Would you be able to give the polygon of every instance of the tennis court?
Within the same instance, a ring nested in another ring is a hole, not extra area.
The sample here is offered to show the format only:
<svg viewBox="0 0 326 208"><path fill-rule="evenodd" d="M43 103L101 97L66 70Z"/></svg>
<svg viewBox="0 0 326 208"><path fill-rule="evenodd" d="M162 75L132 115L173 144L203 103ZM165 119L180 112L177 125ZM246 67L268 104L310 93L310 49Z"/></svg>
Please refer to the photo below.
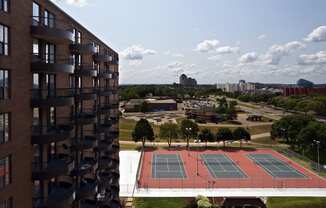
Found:
<svg viewBox="0 0 326 208"><path fill-rule="evenodd" d="M217 179L238 179L247 178L247 177L244 173L230 158L223 154L202 154L201 157L212 176Z"/></svg>
<svg viewBox="0 0 326 208"><path fill-rule="evenodd" d="M152 165L152 177L156 179L185 179L186 175L184 167L182 160L178 154L153 154Z"/></svg>
<svg viewBox="0 0 326 208"><path fill-rule="evenodd" d="M289 179L291 178L300 179L304 179L308 177L295 169L285 162L277 158L270 154L248 154L248 157L267 172L268 173L275 178L285 178Z"/></svg>

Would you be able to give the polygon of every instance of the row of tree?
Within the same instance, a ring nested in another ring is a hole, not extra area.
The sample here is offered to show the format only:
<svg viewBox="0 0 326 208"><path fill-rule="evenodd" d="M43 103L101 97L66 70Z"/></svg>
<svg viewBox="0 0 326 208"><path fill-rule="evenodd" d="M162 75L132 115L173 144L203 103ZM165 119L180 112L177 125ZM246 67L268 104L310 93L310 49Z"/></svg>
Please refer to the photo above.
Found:
<svg viewBox="0 0 326 208"><path fill-rule="evenodd" d="M185 119L179 125L174 123L166 123L161 125L160 128L159 137L166 140L170 148L172 143L172 142L180 138L186 140L188 148L191 139L196 139L201 142L205 142L206 146L208 142L223 142L225 147L226 141L240 141L240 146L242 146L242 141L248 141L252 138L250 134L245 128L239 127L232 131L228 128L220 128L215 135L211 130L207 128L200 130L197 124L191 120ZM140 119L137 123L133 131L132 136L135 142L141 141L144 148L146 141L154 142L155 138L154 130L150 124L146 119Z"/></svg>
<svg viewBox="0 0 326 208"><path fill-rule="evenodd" d="M326 124L316 121L312 116L306 115L290 115L284 117L272 125L272 138L284 138L285 142L289 144L293 150L299 152L313 160L317 160L317 148L319 148L321 162L325 164L326 162Z"/></svg>
<svg viewBox="0 0 326 208"><path fill-rule="evenodd" d="M311 95L307 96L295 96L285 97L281 96L273 98L271 102L274 106L281 107L288 110L295 110L303 112L311 112L311 111L319 115L321 115L326 116L326 96L316 95Z"/></svg>

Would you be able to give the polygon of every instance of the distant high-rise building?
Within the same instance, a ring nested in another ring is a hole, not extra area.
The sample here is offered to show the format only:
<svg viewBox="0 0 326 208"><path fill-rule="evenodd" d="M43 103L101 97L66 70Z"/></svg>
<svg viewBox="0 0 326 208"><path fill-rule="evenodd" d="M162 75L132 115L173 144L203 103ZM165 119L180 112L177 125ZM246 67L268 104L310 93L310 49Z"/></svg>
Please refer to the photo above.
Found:
<svg viewBox="0 0 326 208"><path fill-rule="evenodd" d="M197 85L197 83L196 79L189 77L186 76L188 75L182 74L179 79L179 82L181 86L186 87L193 87Z"/></svg>
<svg viewBox="0 0 326 208"><path fill-rule="evenodd" d="M244 80L240 80L238 84L234 83L218 84L216 85L217 89L221 89L222 91L229 92L252 92L256 90L256 84L254 83L247 82Z"/></svg>

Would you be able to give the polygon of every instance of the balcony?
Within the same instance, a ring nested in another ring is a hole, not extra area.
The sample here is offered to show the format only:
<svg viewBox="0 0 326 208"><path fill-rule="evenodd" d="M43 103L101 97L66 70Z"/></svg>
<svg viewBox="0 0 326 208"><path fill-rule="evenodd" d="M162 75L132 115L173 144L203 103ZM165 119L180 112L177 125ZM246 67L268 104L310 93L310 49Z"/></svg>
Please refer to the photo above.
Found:
<svg viewBox="0 0 326 208"><path fill-rule="evenodd" d="M74 97L71 90L69 89L62 89L56 88L58 89L50 89L52 90L46 89L33 89L32 92L32 107L36 107L47 108L53 106L57 106L55 107L62 106L70 106L74 105Z"/></svg>
<svg viewBox="0 0 326 208"><path fill-rule="evenodd" d="M101 156L98 163L99 164L99 168L102 169L108 168L110 164L111 160L109 157L105 156Z"/></svg>
<svg viewBox="0 0 326 208"><path fill-rule="evenodd" d="M101 69L98 75L99 78L102 78L111 79L113 75L111 71L112 70L106 69Z"/></svg>
<svg viewBox="0 0 326 208"><path fill-rule="evenodd" d="M89 150L95 148L97 145L97 138L92 136L85 136L82 138L78 138L78 141L74 141L72 145L73 149L80 151L83 150Z"/></svg>
<svg viewBox="0 0 326 208"><path fill-rule="evenodd" d="M75 98L80 101L81 100L96 100L97 98L97 89L93 88L78 88L73 90L75 95Z"/></svg>
<svg viewBox="0 0 326 208"><path fill-rule="evenodd" d="M72 134L73 126L67 122L66 124L62 124L50 125L46 126L38 125L32 126L32 144L47 144L65 141L66 140L72 137Z"/></svg>
<svg viewBox="0 0 326 208"><path fill-rule="evenodd" d="M111 109L111 105L109 104L101 104L99 107L100 114L101 113L110 113Z"/></svg>
<svg viewBox="0 0 326 208"><path fill-rule="evenodd" d="M96 150L96 151L100 152L104 152L108 150L109 146L109 143L107 141L103 140L99 142L97 147Z"/></svg>
<svg viewBox="0 0 326 208"><path fill-rule="evenodd" d="M98 95L101 96L111 96L113 94L112 90L111 90L108 88L98 88Z"/></svg>
<svg viewBox="0 0 326 208"><path fill-rule="evenodd" d="M90 65L82 64L84 65L76 66L76 68L74 72L75 75L78 76L93 77L97 77L97 69L96 69L91 65Z"/></svg>
<svg viewBox="0 0 326 208"><path fill-rule="evenodd" d="M87 178L86 179L82 179L81 183L80 181L80 185L77 189L77 195L76 195L78 199L83 199L93 197L96 195L97 189L97 184L96 180Z"/></svg>
<svg viewBox="0 0 326 208"><path fill-rule="evenodd" d="M113 60L111 59L113 59L111 55L107 54L102 54L96 53L98 54L93 55L93 60L98 63L103 62L109 62Z"/></svg>
<svg viewBox="0 0 326 208"><path fill-rule="evenodd" d="M75 43L77 44L71 44L69 47L70 50L72 54L88 55L88 54L92 55L96 53L96 48L94 44L92 43L79 44Z"/></svg>
<svg viewBox="0 0 326 208"><path fill-rule="evenodd" d="M87 199L80 202L80 208L99 208L97 204L97 202L98 201L94 200Z"/></svg>
<svg viewBox="0 0 326 208"><path fill-rule="evenodd" d="M74 190L73 184L66 182L58 182L57 184L52 187L50 187L50 191L47 202L47 208L67 208L72 206Z"/></svg>
<svg viewBox="0 0 326 208"><path fill-rule="evenodd" d="M109 133L110 129L112 125L110 120L108 119L104 119L102 120L97 123L96 130L99 133Z"/></svg>
<svg viewBox="0 0 326 208"><path fill-rule="evenodd" d="M59 44L63 44L70 43L74 41L74 35L72 31L71 30L71 25L69 25L62 21L59 21L55 19L49 19L44 17L38 16L34 16L36 17L32 17L31 33L33 37L47 41L53 43Z"/></svg>
<svg viewBox="0 0 326 208"><path fill-rule="evenodd" d="M57 57L57 55L53 61L50 61L49 59L42 57L41 58L38 54L34 54L32 55L32 59L31 68L32 72L37 73L67 73L71 74L73 73L75 68L71 59L64 57Z"/></svg>
<svg viewBox="0 0 326 208"><path fill-rule="evenodd" d="M73 165L73 159L64 155L61 155L46 162L42 163L40 163L36 162L32 164L32 176L33 180L47 180L52 178L69 174L69 171L72 169Z"/></svg>
<svg viewBox="0 0 326 208"><path fill-rule="evenodd" d="M95 124L97 121L96 117L96 112L92 110L88 110L90 111L86 111L84 112L78 113L74 116L73 117L74 120L75 118L76 124L81 125Z"/></svg>
<svg viewBox="0 0 326 208"><path fill-rule="evenodd" d="M92 157L85 157L85 158L81 160L77 168L76 166L74 170L72 170L71 175L76 176L82 176L86 174L91 173L94 169L94 167L96 163L96 159Z"/></svg>

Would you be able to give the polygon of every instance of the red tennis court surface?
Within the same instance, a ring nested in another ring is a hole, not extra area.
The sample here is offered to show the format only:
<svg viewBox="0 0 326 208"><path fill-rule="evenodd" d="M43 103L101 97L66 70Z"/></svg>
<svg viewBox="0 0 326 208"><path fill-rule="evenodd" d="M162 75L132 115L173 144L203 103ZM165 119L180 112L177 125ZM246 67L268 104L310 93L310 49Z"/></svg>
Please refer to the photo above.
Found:
<svg viewBox="0 0 326 208"><path fill-rule="evenodd" d="M171 151L167 150L145 151L142 158L138 183L138 188L170 188L174 189L183 188L326 188L326 180L320 177L311 171L306 169L294 162L290 160L283 155L273 150L263 149L259 150L250 151L242 150L238 151L230 150L211 150L199 151L175 150ZM253 154L268 155L279 161L283 162L287 168L293 170L303 177L293 178L287 178L273 177L267 166L267 171L264 166L259 165L248 156ZM231 161L240 173L240 177L233 177L232 171L230 176L224 173L223 178L217 178L212 172L211 166L207 167L204 158L209 158L214 155L224 155L227 161ZM177 154L180 159L176 160L184 169L182 173L183 177L178 177L178 174L173 174L170 179L164 174L158 174L157 171L168 171L163 169L169 169L173 168L177 171L183 168L173 161L170 165L165 165L158 161L152 161L159 156L160 160L168 160ZM152 175L163 175L163 177L157 177Z"/></svg>

